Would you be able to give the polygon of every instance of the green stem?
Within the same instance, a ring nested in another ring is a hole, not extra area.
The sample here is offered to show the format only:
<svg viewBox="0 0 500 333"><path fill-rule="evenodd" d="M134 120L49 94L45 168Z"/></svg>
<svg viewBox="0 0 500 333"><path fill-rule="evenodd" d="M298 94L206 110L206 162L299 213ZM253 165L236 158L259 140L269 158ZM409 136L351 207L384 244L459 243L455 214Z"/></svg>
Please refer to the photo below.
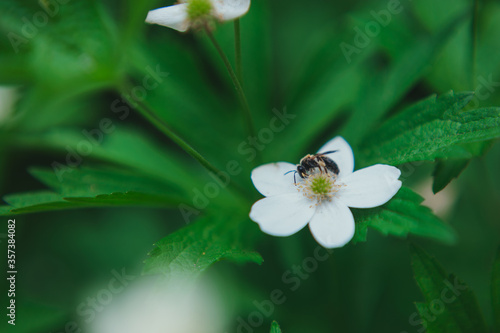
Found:
<svg viewBox="0 0 500 333"><path fill-rule="evenodd" d="M241 44L240 21L241 20L237 19L234 22L234 27L235 49L235 61L236 73L239 80L242 85L243 85L242 69L241 52Z"/></svg>
<svg viewBox="0 0 500 333"><path fill-rule="evenodd" d="M125 86L121 87L119 92L126 100L129 105L133 107L137 110L149 121L163 133L174 142L187 153L196 160L204 167L209 171L213 173L219 178L220 171L208 161L197 151L190 145L184 140L170 129L166 123L160 118L148 107L142 102L133 100L126 92L131 90L126 88L126 84Z"/></svg>
<svg viewBox="0 0 500 333"><path fill-rule="evenodd" d="M477 41L477 33L479 9L479 0L473 0L473 6L472 11L473 9L471 33L472 45L470 58L471 64L471 85L472 85L471 89L474 90L476 87L476 63Z"/></svg>
<svg viewBox="0 0 500 333"><path fill-rule="evenodd" d="M214 37L212 33L208 27L205 30L209 38L219 54L232 80L239 98L243 111L245 118L248 131L251 136L256 137L256 133L255 128L253 123L251 111L245 94L241 85L227 57L222 49Z"/></svg>

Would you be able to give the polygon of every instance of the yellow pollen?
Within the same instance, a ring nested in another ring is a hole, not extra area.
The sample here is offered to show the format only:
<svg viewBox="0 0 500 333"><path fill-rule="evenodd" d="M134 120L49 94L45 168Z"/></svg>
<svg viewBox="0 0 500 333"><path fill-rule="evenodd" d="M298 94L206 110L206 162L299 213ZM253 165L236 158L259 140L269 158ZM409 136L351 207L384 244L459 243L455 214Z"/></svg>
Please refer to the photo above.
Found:
<svg viewBox="0 0 500 333"><path fill-rule="evenodd" d="M331 201L336 194L344 185L337 182L337 178L335 174L328 172L319 171L315 171L306 178L302 180L296 184L297 190L310 200L315 202L315 205L317 205L324 201Z"/></svg>

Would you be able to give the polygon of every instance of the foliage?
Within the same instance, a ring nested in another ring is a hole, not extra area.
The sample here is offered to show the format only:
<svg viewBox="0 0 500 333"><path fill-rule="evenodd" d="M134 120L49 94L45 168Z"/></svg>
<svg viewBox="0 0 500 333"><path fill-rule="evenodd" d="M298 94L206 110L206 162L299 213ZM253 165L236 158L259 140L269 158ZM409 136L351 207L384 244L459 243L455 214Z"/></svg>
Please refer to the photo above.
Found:
<svg viewBox="0 0 500 333"><path fill-rule="evenodd" d="M163 274L168 278L193 278L217 261L224 259L229 259L236 262L244 262L249 261L261 264L263 260L259 254L245 250L242 245L242 237L238 231L241 227L237 224L246 221L241 216L237 219L224 216L200 218L197 222L178 231L162 239L155 244L154 250L149 253L150 257L146 260L144 270L145 274Z"/></svg>
<svg viewBox="0 0 500 333"><path fill-rule="evenodd" d="M275 321L274 320L271 326L271 330L270 333L280 333L282 332L277 322Z"/></svg>
<svg viewBox="0 0 500 333"><path fill-rule="evenodd" d="M445 273L444 269L432 258L419 248L413 246L412 253L412 264L416 281L418 285L425 297L426 303L417 303L416 306L428 332L487 332L487 330L474 294L466 284L465 284L454 275Z"/></svg>
<svg viewBox="0 0 500 333"><path fill-rule="evenodd" d="M28 308L21 332L61 330L74 313L76 293L65 283L76 278L81 286L119 262L145 274L196 280L215 272L236 289L235 314L245 316L256 309L251 301L287 284L284 274L311 256L316 245L307 231L285 239L266 237L247 216L252 204L260 198L248 175L259 164L277 161L297 161L337 134L344 136L354 149L356 169L383 162L403 169L403 188L389 203L373 209L353 209L357 231L350 245L334 251L335 262L328 261L315 273L294 276L303 286L265 319L275 318L291 331L401 331L406 327L415 297L409 271L409 260L426 303L416 303L429 332L487 332L495 324L500 330L499 258L492 269L492 299L483 287L485 263L498 243L498 209L500 180L498 176L500 124L499 61L500 5L494 1L474 2L478 8L465 1L401 1L400 11L391 14L387 1L331 1L308 5L301 1L252 1L249 13L241 18L243 85L258 136L252 138L230 79L213 45L203 32L179 33L143 23L148 10L164 5L154 1L77 0L65 1L0 1L0 86L14 87L18 98L11 110L3 111L0 103L0 188L4 205L0 205L0 216L18 221L20 242L27 244L22 253L28 273L20 285L40 286ZM422 243L473 283L432 322L423 314L440 295L445 280L455 281L434 259L415 246L408 255L407 240ZM34 260L39 247L41 258L57 258L68 265L59 282L66 295L52 301L49 275L32 273L42 270ZM432 179L432 190L455 202L444 216L426 207L418 191ZM235 36L232 22L217 26L213 34L233 65ZM482 316L478 306L493 303L493 316ZM67 236L72 228L87 230L80 235ZM140 270L136 265L155 242ZM28 287L18 303L32 299ZM107 265L86 264L108 257ZM272 322L271 332L281 332L277 322ZM39 237L46 225L50 239ZM357 50L346 54L343 44ZM45 12L45 24L35 19ZM390 324L383 312L394 315ZM391 287L396 279L402 289ZM36 275L40 282L28 280Z"/></svg>
<svg viewBox="0 0 500 333"><path fill-rule="evenodd" d="M457 239L454 231L450 226L445 224L426 207L420 205L423 200L418 194L407 188L403 187L393 199L383 206L371 209L359 209L355 211L355 217L357 222L356 233L353 242L366 241L368 226L377 230L386 235L388 234L405 237L411 234L432 238L447 243L452 243Z"/></svg>

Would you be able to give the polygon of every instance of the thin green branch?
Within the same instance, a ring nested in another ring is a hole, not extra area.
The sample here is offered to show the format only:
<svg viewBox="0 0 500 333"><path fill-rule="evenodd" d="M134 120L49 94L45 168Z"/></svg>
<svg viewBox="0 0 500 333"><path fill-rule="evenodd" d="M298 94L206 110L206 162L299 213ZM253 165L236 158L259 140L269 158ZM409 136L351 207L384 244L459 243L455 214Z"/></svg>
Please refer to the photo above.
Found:
<svg viewBox="0 0 500 333"><path fill-rule="evenodd" d="M473 0L472 12L471 33L471 40L472 44L470 58L471 63L470 64L471 85L472 85L471 89L474 90L476 89L477 78L476 77L477 73L476 72L476 63L477 41L477 31L479 15L479 0Z"/></svg>
<svg viewBox="0 0 500 333"><path fill-rule="evenodd" d="M239 18L234 21L234 28L235 50L235 64L236 72L239 82L240 80L241 85L243 85L242 67L241 52L241 37L240 22Z"/></svg>
<svg viewBox="0 0 500 333"><path fill-rule="evenodd" d="M133 107L137 110L149 121L163 133L174 142L182 149L201 164L204 167L209 171L213 173L219 178L220 171L207 160L203 156L184 140L170 129L166 123L156 114L147 106L143 103L139 101L134 100L127 94L123 92L131 90L127 89L125 84L123 87L121 87L119 92L126 100L129 105Z"/></svg>
<svg viewBox="0 0 500 333"><path fill-rule="evenodd" d="M212 33L208 27L205 30L209 38L219 54L232 80L239 98L241 105L243 109L243 113L245 118L248 131L251 136L256 137L256 133L255 128L253 122L251 110L248 103L246 96L240 83L227 57L222 49L214 37Z"/></svg>

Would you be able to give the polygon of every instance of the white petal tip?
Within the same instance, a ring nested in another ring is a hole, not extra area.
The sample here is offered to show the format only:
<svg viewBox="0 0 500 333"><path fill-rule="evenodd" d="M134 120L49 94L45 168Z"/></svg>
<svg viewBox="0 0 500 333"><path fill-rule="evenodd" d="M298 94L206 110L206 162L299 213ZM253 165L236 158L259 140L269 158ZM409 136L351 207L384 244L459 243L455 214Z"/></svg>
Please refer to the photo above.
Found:
<svg viewBox="0 0 500 333"><path fill-rule="evenodd" d="M214 0L213 2L215 10L221 21L228 21L236 19L246 14L249 10L250 4L250 0Z"/></svg>
<svg viewBox="0 0 500 333"><path fill-rule="evenodd" d="M273 236L281 236L279 237L289 236L297 232L306 226L314 213L314 209L310 208L308 203L295 193L266 197L256 202L252 207L249 216L251 220L257 223L263 232Z"/></svg>
<svg viewBox="0 0 500 333"><path fill-rule="evenodd" d="M316 212L309 224L310 231L317 242L322 246L329 249L342 247L348 243L353 238L355 231L355 225L354 218L349 208L345 205L339 202L334 201L333 203L321 206Z"/></svg>
<svg viewBox="0 0 500 333"><path fill-rule="evenodd" d="M373 208L384 204L390 200L399 190L403 183L398 179L401 174L400 170L393 166L378 164L357 171L342 180L346 186L341 192L339 198L350 207L357 208Z"/></svg>
<svg viewBox="0 0 500 333"><path fill-rule="evenodd" d="M275 163L271 163L262 165L252 170L251 179L255 187L262 195L267 196L296 192L293 186L294 174L292 173L285 175L287 172L295 170L296 166L293 164L285 162L279 162Z"/></svg>
<svg viewBox="0 0 500 333"><path fill-rule="evenodd" d="M340 248L345 246L351 241L354 236L355 230L354 225L353 228L349 230L343 230L342 233L335 235L318 235L318 236L313 233L313 236L318 243L320 245L325 248L329 249Z"/></svg>
<svg viewBox="0 0 500 333"><path fill-rule="evenodd" d="M149 11L145 20L146 23L151 24L155 24L171 28L178 31L183 32L187 31L189 27L189 24L187 19L186 4L179 4Z"/></svg>
<svg viewBox="0 0 500 333"><path fill-rule="evenodd" d="M354 169L354 157L352 149L349 144L344 138L340 136L336 136L323 145L318 151L318 153L323 153L329 151L334 151L336 152L328 156L330 158L335 161L339 169L339 177L341 178L346 176L352 173Z"/></svg>
<svg viewBox="0 0 500 333"><path fill-rule="evenodd" d="M338 242L337 242L333 240L330 241L330 240L321 241L317 239L315 240L319 243L318 244L327 249L330 249L341 248L348 244L352 238L352 236L351 239L346 240L348 241Z"/></svg>

